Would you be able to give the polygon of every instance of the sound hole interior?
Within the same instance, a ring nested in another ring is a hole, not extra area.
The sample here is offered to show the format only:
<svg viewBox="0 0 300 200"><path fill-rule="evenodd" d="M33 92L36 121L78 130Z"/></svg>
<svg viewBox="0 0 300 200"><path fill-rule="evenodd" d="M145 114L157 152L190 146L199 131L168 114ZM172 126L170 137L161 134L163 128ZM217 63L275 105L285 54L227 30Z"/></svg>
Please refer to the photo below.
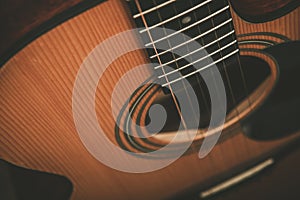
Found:
<svg viewBox="0 0 300 200"><path fill-rule="evenodd" d="M276 68L272 62L265 59L261 55L261 58L248 55L245 55L241 57L242 70L244 74L246 87L243 86L238 65L229 65L226 70L230 79L230 83L227 82L225 76L225 72L220 70L225 86L227 98L227 114L224 126L225 129L235 124L260 105L275 83L276 72ZM167 120L162 130L157 134L147 138L138 138L121 131L116 131L116 137L119 145L129 151L150 152L162 147L170 142L179 131L186 135L185 130L178 130L180 121L180 117L176 109L170 94L164 93L162 88L159 86L154 84L150 84L138 89L136 93L142 93L138 90L145 90L148 88L147 98L140 102L139 108L132 111L131 118L136 120L136 123L141 126L145 126L151 122L148 111L151 106L155 104L159 104L163 106L167 113ZM191 129L197 129L197 134L195 138L195 142L201 142L204 137L215 133L213 132L215 131L207 132L207 127L210 121L210 109L205 108L205 104L202 102L210 102L209 92L204 90L200 91L198 86L194 88L194 89L198 99L201 118L198 127L189 127L189 121L192 120L192 114L190 119L185 119L190 130ZM134 131L138 136L151 133L151 129L147 131L150 133L145 133L141 130L133 130L125 125L123 130ZM202 79L203 86L206 86ZM219 127L215 127L216 131ZM126 118L129 118L128 113ZM182 142L187 142L183 140Z"/></svg>

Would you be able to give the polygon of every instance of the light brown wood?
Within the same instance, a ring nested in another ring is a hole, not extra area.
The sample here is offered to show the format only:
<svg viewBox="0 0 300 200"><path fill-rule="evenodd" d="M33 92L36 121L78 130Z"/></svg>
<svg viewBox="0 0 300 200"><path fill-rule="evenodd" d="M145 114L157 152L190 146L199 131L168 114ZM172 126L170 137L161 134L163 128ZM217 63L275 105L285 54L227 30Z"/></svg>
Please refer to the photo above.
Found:
<svg viewBox="0 0 300 200"><path fill-rule="evenodd" d="M237 14L232 11L232 15L237 35L242 34L261 32L267 32L276 33L284 36L290 39L291 40L299 40L300 38L300 27L299 23L300 13L300 9L299 7L293 11L285 16L269 22L263 23L258 23L258 24L246 22L239 18ZM270 37L266 36L261 38L265 39L270 39Z"/></svg>
<svg viewBox="0 0 300 200"><path fill-rule="evenodd" d="M182 157L171 165L159 171L143 174L132 174L116 171L104 165L91 156L80 140L74 124L72 110L72 92L76 76L80 66L89 53L100 43L109 37L133 27L132 23L128 16L124 1L110 0L66 22L45 34L33 42L17 54L1 69L0 80L0 131L0 157L10 162L27 168L60 174L69 178L75 186L71 199L164 199L197 184L203 183L213 177L226 172L250 160L255 160L261 156L268 154L298 138L298 134L280 140L267 142L255 142L239 134L217 145L207 157L200 160L195 153ZM114 140L113 134L114 122L109 109L113 87L124 73L136 66L147 62L143 51L135 51L121 57L115 61L105 73L104 77L99 83L95 101L99 122L105 129L110 139ZM268 31L280 33L292 39L299 39L299 8L285 17L269 23L256 25L243 22L234 15L236 28L238 33L244 33L260 31ZM135 81L142 81L151 75L151 71L140 71L132 82L128 82L124 89L131 87ZM134 38L126 38L134 43ZM102 52L105 60L106 52ZM119 47L116 42L115 48Z"/></svg>

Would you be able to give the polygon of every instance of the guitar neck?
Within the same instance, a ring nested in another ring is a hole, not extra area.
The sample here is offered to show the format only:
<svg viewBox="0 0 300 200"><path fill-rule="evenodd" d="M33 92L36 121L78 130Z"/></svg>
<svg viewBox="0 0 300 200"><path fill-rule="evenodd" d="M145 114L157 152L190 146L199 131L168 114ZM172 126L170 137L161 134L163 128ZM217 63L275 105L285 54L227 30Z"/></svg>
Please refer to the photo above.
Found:
<svg viewBox="0 0 300 200"><path fill-rule="evenodd" d="M129 2L129 6L136 25L140 29L139 33L147 50L151 63L158 63L154 68L157 76L161 81L162 85L175 84L183 78L188 78L201 71L215 65L219 67L224 67L228 63L237 59L239 50L237 44L233 22L227 1L214 1L210 0L192 1L173 0L165 1L132 1ZM201 46L195 45L196 41ZM171 68L165 69L166 65ZM158 29L163 27L164 30Z"/></svg>

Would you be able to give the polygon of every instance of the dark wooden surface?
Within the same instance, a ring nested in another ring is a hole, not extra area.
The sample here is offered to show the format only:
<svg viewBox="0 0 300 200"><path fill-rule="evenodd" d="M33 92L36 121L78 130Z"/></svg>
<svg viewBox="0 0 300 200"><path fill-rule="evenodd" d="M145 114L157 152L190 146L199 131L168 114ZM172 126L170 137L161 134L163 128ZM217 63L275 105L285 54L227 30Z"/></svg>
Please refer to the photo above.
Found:
<svg viewBox="0 0 300 200"><path fill-rule="evenodd" d="M253 15L262 14L268 12L272 12L277 10L285 6L289 3L295 0L264 0L265 1L257 0L231 0L231 3L242 13Z"/></svg>
<svg viewBox="0 0 300 200"><path fill-rule="evenodd" d="M272 12L276 10L281 8L289 3L294 0L263 0L265 1L257 0L231 0L232 4L242 12L253 15L260 14L267 12Z"/></svg>
<svg viewBox="0 0 300 200"><path fill-rule="evenodd" d="M232 6L239 15L244 19L248 21L254 22L258 22L260 21L262 22L272 20L280 17L286 14L294 9L300 5L300 0L247 0L228 0L230 1Z"/></svg>
<svg viewBox="0 0 300 200"><path fill-rule="evenodd" d="M85 0L42 0L38 1L32 0L0 0L0 25L1 29L0 34L0 58L8 50L12 48L15 43L27 34L55 16L76 5L84 1Z"/></svg>

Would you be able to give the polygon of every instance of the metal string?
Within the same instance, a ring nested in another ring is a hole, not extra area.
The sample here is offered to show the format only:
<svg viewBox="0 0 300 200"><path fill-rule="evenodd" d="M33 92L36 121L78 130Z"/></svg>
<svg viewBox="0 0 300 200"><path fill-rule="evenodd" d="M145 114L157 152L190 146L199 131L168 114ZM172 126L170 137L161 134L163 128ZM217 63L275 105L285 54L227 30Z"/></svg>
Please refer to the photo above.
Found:
<svg viewBox="0 0 300 200"><path fill-rule="evenodd" d="M243 83L244 89L246 92L247 99L248 103L248 107L249 105L251 110L252 109L250 97L249 99L249 92L246 82L244 71L242 65L241 66L240 56L238 53L236 56L239 67L239 68L241 75ZM230 16L228 12L230 11L226 11L226 12L227 17L231 17ZM233 28L231 22L230 25L230 29L233 30L234 28L234 26ZM238 43L234 45L236 45L236 48L240 48L238 47ZM234 39L234 36L231 37Z"/></svg>
<svg viewBox="0 0 300 200"><path fill-rule="evenodd" d="M157 57L159 64L162 65L162 63L160 57L159 57L157 49L154 43L153 43L153 39L151 34L149 30L148 29L148 25L144 16L142 12L141 6L139 2L139 0L135 0L135 3L141 16L142 20L144 25L147 30L147 33L149 37L151 42L153 45L153 48ZM186 123L182 116L179 105L176 98L170 83L169 85L169 82L168 77L165 76L166 82L167 82L173 100L179 115L180 115L181 120L182 124L184 127L186 131L188 131ZM163 66L162 69L162 70L164 74L165 75L165 70Z"/></svg>
<svg viewBox="0 0 300 200"><path fill-rule="evenodd" d="M168 45L171 50L171 52L170 50L173 60L175 60L175 64L177 69L179 69L179 65L178 64L177 59L172 49L172 46L169 40L168 38L167 41ZM192 102L188 93L187 87L184 81L182 80L181 82L182 84L187 97L191 108L192 108ZM156 11L158 15L160 21L162 21L162 19L161 14L159 10ZM177 11L175 5L172 6L174 13L177 14ZM197 118L196 114L193 109L191 109L195 119ZM162 25L162 28L164 28L164 32L166 36L167 34L167 33L165 29L166 28L165 25ZM181 25L180 20L178 17L177 20L179 22L179 26L180 30L182 28ZM191 146L193 151L196 151L193 144ZM153 3L156 4L157 4L156 0L152 0ZM191 139L188 133L188 135L188 136L191 141L192 137ZM197 123L196 120L195 122Z"/></svg>
<svg viewBox="0 0 300 200"><path fill-rule="evenodd" d="M229 88L231 97L233 101L234 105L236 105L236 101L237 102L235 98L231 83L227 69L226 65L225 60L222 60L222 68L224 69L226 78L228 83ZM237 108L235 108L238 118L239 116L239 120L240 122L240 117L239 112ZM219 38L218 37L217 31L214 31L215 39ZM210 14L211 14L211 10L210 5L207 5L209 13ZM211 19L210 19L213 26L214 27L215 25L215 23L212 17ZM218 48L221 48L220 42L218 40L217 45L218 43ZM223 54L221 50L219 53L222 58L223 56Z"/></svg>

